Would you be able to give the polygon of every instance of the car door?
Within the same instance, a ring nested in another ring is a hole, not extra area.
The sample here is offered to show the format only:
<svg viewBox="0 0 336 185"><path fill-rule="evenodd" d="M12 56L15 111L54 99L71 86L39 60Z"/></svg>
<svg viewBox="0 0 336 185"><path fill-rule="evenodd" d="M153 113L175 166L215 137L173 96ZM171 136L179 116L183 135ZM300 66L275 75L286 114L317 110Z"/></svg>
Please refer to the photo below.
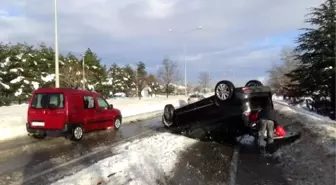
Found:
<svg viewBox="0 0 336 185"><path fill-rule="evenodd" d="M98 117L96 114L96 110L97 106L95 102L94 96L90 95L83 95L83 96L82 100L84 105L83 116L82 114L84 121L84 127L86 131L90 131L95 130L97 126L96 126L98 121Z"/></svg>
<svg viewBox="0 0 336 185"><path fill-rule="evenodd" d="M108 127L111 126L114 120L113 118L113 114L111 114L112 109L109 109L109 105L108 102L102 97L98 96L96 98L98 106L97 112L97 116L99 120L98 121L98 129L103 129Z"/></svg>

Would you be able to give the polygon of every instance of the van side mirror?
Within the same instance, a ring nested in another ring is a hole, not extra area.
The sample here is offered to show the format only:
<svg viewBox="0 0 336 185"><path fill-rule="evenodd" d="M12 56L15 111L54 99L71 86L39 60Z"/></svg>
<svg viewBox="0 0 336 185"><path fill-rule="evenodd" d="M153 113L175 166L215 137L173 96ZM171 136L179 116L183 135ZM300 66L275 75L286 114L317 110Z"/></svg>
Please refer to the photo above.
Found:
<svg viewBox="0 0 336 185"><path fill-rule="evenodd" d="M113 109L113 104L109 104L108 109Z"/></svg>

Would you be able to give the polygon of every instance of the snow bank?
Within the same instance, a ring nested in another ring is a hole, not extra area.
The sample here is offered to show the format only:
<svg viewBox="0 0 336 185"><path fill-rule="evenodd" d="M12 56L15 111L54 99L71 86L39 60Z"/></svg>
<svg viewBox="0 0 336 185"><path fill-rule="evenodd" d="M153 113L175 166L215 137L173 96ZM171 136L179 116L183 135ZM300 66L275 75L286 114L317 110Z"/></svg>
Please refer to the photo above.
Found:
<svg viewBox="0 0 336 185"><path fill-rule="evenodd" d="M330 120L330 119L326 117L322 117L319 115L312 113L308 114L305 112L307 111L302 109L301 111L296 108L280 105L282 104L275 104L275 109L276 109L287 118L289 118L294 122L301 124L303 128L308 130L319 138L314 138L317 142L323 146L325 150L328 154L335 155L336 153L335 140L336 142L336 121Z"/></svg>
<svg viewBox="0 0 336 185"><path fill-rule="evenodd" d="M186 96L172 96L168 98L168 99L164 97L160 97L146 98L140 100L136 98L111 99L108 100L108 102L113 104L115 108L120 109L124 117L138 115L136 114L141 114L154 111L163 110L165 104L173 104L174 106L178 106L186 101ZM0 130L1 134L0 137L0 141L11 139L27 135L25 124L27 118L27 114L28 104L23 104L21 105L17 105L2 107L0 107Z"/></svg>
<svg viewBox="0 0 336 185"><path fill-rule="evenodd" d="M199 141L182 136L167 133L159 133L156 135L126 143L113 148L113 152L118 154L100 161L93 165L79 172L53 183L52 185L88 185L97 184L98 182L102 182L102 184L121 185L127 184L132 185L140 185L147 184L145 185L167 184L166 179L173 175L174 166L179 162L179 155L184 152L192 145Z"/></svg>
<svg viewBox="0 0 336 185"><path fill-rule="evenodd" d="M284 102L280 102L275 101L275 107L278 111L280 120L283 124L298 128L302 131L300 139L290 145L282 147L277 153L276 155L281 157L282 162L280 165L283 169L287 178L292 185L301 184L309 185L318 184L322 185L335 184L335 174L331 172L335 172L336 140L336 122L331 120L328 118L312 113L307 113L306 110L291 106L286 105Z"/></svg>

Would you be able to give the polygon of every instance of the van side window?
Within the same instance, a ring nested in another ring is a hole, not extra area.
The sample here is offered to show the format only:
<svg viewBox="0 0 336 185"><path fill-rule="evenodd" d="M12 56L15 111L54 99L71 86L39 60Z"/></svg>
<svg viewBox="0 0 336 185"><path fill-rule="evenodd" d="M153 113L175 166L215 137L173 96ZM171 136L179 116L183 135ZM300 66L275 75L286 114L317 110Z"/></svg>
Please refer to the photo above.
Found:
<svg viewBox="0 0 336 185"><path fill-rule="evenodd" d="M97 100L98 104L101 109L107 109L109 105L106 101L106 100L100 97L98 97Z"/></svg>
<svg viewBox="0 0 336 185"><path fill-rule="evenodd" d="M84 105L84 109L91 109L95 108L95 105L93 96L83 96Z"/></svg>

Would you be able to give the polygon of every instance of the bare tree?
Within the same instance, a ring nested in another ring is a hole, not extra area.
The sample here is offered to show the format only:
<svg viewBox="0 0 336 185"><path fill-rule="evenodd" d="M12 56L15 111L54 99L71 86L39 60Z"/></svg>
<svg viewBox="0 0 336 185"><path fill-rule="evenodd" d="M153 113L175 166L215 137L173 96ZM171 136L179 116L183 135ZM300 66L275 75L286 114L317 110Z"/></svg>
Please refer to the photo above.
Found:
<svg viewBox="0 0 336 185"><path fill-rule="evenodd" d="M288 92L289 85L293 83L290 80L286 75L297 67L299 62L296 58L296 53L292 50L288 48L286 48L281 51L281 59L283 63L279 65L273 65L271 69L271 70L268 71L269 75L268 85L277 93L282 94L287 94Z"/></svg>
<svg viewBox="0 0 336 185"><path fill-rule="evenodd" d="M82 67L81 63L78 61L69 61L71 62L67 62L60 70L60 73L61 77L60 82L62 86L68 88L72 88L77 89L81 87L83 82L81 81L83 80ZM86 71L86 76L88 76L90 75L90 71Z"/></svg>
<svg viewBox="0 0 336 185"><path fill-rule="evenodd" d="M211 78L209 72L201 72L199 75L199 83L200 87L203 91L204 94L209 85L211 80Z"/></svg>
<svg viewBox="0 0 336 185"><path fill-rule="evenodd" d="M168 58L165 58L162 63L158 71L158 76L159 80L163 83L164 87L164 92L166 93L167 99L173 89L171 86L172 83L177 81L179 78L179 74L178 70L177 63L173 61Z"/></svg>

